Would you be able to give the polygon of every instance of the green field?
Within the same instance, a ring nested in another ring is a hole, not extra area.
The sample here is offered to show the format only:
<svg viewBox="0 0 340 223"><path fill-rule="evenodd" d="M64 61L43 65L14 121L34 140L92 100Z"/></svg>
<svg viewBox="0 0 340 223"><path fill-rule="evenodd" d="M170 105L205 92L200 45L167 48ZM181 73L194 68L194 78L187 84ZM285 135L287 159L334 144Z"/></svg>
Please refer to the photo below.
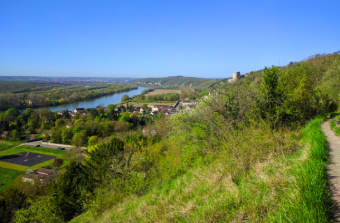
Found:
<svg viewBox="0 0 340 223"><path fill-rule="evenodd" d="M0 191L2 191L9 187L11 183L12 184L14 182L15 178L23 174L25 172L23 171L19 171L0 167L0 182L2 185L0 187Z"/></svg>
<svg viewBox="0 0 340 223"><path fill-rule="evenodd" d="M0 151L2 151L16 146L22 144L22 142L14 141L8 141L0 140Z"/></svg>
<svg viewBox="0 0 340 223"><path fill-rule="evenodd" d="M14 148L1 152L0 153L0 157L2 156L15 154L23 152L32 152L49 155L57 156L57 158L60 158L64 159L64 155L68 152L67 151L53 150L54 149L37 148L23 145L23 146L18 147ZM28 169L38 169L42 167L47 166L53 163L53 159L30 167L15 164L3 162L0 161L0 167L2 168L6 168L15 170L20 171L25 171Z"/></svg>

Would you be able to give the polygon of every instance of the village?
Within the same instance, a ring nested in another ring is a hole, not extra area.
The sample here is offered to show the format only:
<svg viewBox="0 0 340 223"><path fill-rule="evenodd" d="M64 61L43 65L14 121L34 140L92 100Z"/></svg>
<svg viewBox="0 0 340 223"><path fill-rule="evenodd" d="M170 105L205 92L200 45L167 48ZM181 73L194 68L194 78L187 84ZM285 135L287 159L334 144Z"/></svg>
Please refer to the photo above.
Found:
<svg viewBox="0 0 340 223"><path fill-rule="evenodd" d="M127 105L121 104L120 104L115 107L115 111L118 113L128 112L131 113L137 112L142 114L144 115L149 114L153 116L162 113L168 116L170 116L177 113L181 110L188 109L192 109L195 105L197 102L197 100L182 100L184 101L180 101L174 102L176 103L172 105L160 104L155 104L143 106L129 106L128 103L124 103ZM105 112L109 109L102 106L98 106L95 108L75 108L73 111L65 110L58 111L57 114L64 116L68 111L68 114L72 117L73 117L77 115L85 115L92 110L97 109L99 109L103 108Z"/></svg>

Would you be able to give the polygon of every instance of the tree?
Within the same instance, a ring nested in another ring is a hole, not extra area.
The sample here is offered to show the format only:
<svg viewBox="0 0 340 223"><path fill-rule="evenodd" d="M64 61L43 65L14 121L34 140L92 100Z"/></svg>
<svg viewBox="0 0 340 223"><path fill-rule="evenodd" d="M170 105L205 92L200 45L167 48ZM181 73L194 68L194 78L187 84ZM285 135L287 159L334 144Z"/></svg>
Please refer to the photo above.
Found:
<svg viewBox="0 0 340 223"><path fill-rule="evenodd" d="M14 121L16 118L16 117L20 115L20 113L17 109L13 108L9 108L11 109L6 110L5 115L5 119L10 122Z"/></svg>
<svg viewBox="0 0 340 223"><path fill-rule="evenodd" d="M124 102L129 100L131 98L126 94L124 94L121 99L121 102Z"/></svg>
<svg viewBox="0 0 340 223"><path fill-rule="evenodd" d="M61 135L62 139L62 143L65 144L71 143L70 142L72 138L73 134L71 130L71 129L64 127L64 129L62 131Z"/></svg>
<svg viewBox="0 0 340 223"><path fill-rule="evenodd" d="M83 130L82 129L80 126L75 126L72 133L74 134L79 133Z"/></svg>
<svg viewBox="0 0 340 223"><path fill-rule="evenodd" d="M116 105L112 104L109 104L107 107L109 112L114 112L115 110Z"/></svg>
<svg viewBox="0 0 340 223"><path fill-rule="evenodd" d="M81 133L77 133L73 135L72 141L72 145L73 145L78 149L80 148L87 143L86 136L86 132L84 131L79 132Z"/></svg>
<svg viewBox="0 0 340 223"><path fill-rule="evenodd" d="M143 104L142 107L144 111L148 110L148 104Z"/></svg>
<svg viewBox="0 0 340 223"><path fill-rule="evenodd" d="M65 123L64 124L64 119L57 119L55 122L55 127L57 128L61 128Z"/></svg>
<svg viewBox="0 0 340 223"><path fill-rule="evenodd" d="M18 130L14 129L11 133L11 136L15 139L21 138L20 137L20 132Z"/></svg>
<svg viewBox="0 0 340 223"><path fill-rule="evenodd" d="M40 118L44 121L48 119L50 114L50 112L48 108L42 108L40 111Z"/></svg>
<svg viewBox="0 0 340 223"><path fill-rule="evenodd" d="M93 192L94 188L94 183L92 175L84 165L75 161L71 161L67 167L65 173L60 176L58 180L58 183L54 184L52 192L52 197L51 201L58 215L62 216L64 221L68 221L78 214L83 210L83 204L86 200L88 194Z"/></svg>
<svg viewBox="0 0 340 223"><path fill-rule="evenodd" d="M99 136L91 136L88 141L88 146L93 146L98 143L99 138L97 137Z"/></svg>
<svg viewBox="0 0 340 223"><path fill-rule="evenodd" d="M119 121L115 123L114 127L114 131L117 132L125 132L129 130L129 123L123 121Z"/></svg>
<svg viewBox="0 0 340 223"><path fill-rule="evenodd" d="M93 149L84 151L86 155L87 155L89 159L85 160L86 166L88 168L94 173L94 179L98 182L102 182L104 178L108 176L112 177L116 177L117 173L115 168L121 161L123 157L119 157L120 153L124 150L124 145L122 141L118 139L113 137L109 143L102 143L95 145Z"/></svg>
<svg viewBox="0 0 340 223"><path fill-rule="evenodd" d="M88 131L90 134L90 135L94 135L98 127L98 122L96 121L90 120L86 122L86 127Z"/></svg>

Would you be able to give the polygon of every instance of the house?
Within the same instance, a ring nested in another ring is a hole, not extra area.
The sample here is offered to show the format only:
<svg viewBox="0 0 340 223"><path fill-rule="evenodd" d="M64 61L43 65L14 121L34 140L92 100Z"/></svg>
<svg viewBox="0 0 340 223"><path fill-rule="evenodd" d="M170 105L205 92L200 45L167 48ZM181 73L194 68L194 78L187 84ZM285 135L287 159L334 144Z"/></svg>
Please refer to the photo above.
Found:
<svg viewBox="0 0 340 223"><path fill-rule="evenodd" d="M34 140L39 139L35 136L31 136L30 139L30 140Z"/></svg>
<svg viewBox="0 0 340 223"><path fill-rule="evenodd" d="M101 106L97 106L96 109L101 108L103 107Z"/></svg>
<svg viewBox="0 0 340 223"><path fill-rule="evenodd" d="M123 110L126 111L126 110L125 106L121 105L117 105L119 106L115 107L115 111L120 112Z"/></svg>
<svg viewBox="0 0 340 223"><path fill-rule="evenodd" d="M59 115L65 115L67 111L68 110L61 110L56 113Z"/></svg>
<svg viewBox="0 0 340 223"><path fill-rule="evenodd" d="M4 138L8 136L9 136L9 131L3 131L1 135L2 138Z"/></svg>
<svg viewBox="0 0 340 223"><path fill-rule="evenodd" d="M134 107L134 111L136 111L141 112L139 111L143 108L136 106L138 107Z"/></svg>
<svg viewBox="0 0 340 223"><path fill-rule="evenodd" d="M37 101L34 99L30 100L29 101L29 106L33 106L37 105Z"/></svg>
<svg viewBox="0 0 340 223"><path fill-rule="evenodd" d="M198 102L199 101L193 100L183 100L182 103L183 106L191 106Z"/></svg>
<svg viewBox="0 0 340 223"><path fill-rule="evenodd" d="M151 106L152 113L153 112L158 112L159 110L159 106L158 105L155 105Z"/></svg>
<svg viewBox="0 0 340 223"><path fill-rule="evenodd" d="M174 109L170 109L172 110L169 110L166 112L167 113L165 114L170 116L174 114L178 113L178 111Z"/></svg>
<svg viewBox="0 0 340 223"><path fill-rule="evenodd" d="M74 113L76 113L85 112L85 108L76 108L75 110L74 108Z"/></svg>
<svg viewBox="0 0 340 223"><path fill-rule="evenodd" d="M22 182L27 182L32 184L33 186L35 182L39 180L40 182L45 183L51 182L51 180L55 179L57 175L56 171L53 169L40 168L39 170L33 170L29 169L21 176Z"/></svg>
<svg viewBox="0 0 340 223"><path fill-rule="evenodd" d="M156 111L152 111L151 110L150 115L157 115L159 113Z"/></svg>
<svg viewBox="0 0 340 223"><path fill-rule="evenodd" d="M44 176L49 176L57 174L55 173L57 172L53 169L40 168L40 169L35 172L38 174L38 175L43 177Z"/></svg>

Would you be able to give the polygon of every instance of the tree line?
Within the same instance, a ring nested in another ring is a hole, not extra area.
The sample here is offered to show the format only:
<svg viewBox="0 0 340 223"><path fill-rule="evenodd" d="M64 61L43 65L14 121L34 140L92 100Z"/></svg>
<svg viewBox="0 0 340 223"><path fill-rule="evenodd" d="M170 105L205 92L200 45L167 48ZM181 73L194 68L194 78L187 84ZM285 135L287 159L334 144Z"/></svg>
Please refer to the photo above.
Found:
<svg viewBox="0 0 340 223"><path fill-rule="evenodd" d="M138 87L133 85L119 84L105 84L104 88L96 87L89 88L85 87L68 88L62 89L57 89L39 92L21 93L13 93L9 92L5 93L0 93L0 110L5 110L11 108L23 108L31 106L33 107L54 105L70 103L87 99L94 98L110 94L126 91L132 90ZM30 99L32 101L32 105L29 104Z"/></svg>

